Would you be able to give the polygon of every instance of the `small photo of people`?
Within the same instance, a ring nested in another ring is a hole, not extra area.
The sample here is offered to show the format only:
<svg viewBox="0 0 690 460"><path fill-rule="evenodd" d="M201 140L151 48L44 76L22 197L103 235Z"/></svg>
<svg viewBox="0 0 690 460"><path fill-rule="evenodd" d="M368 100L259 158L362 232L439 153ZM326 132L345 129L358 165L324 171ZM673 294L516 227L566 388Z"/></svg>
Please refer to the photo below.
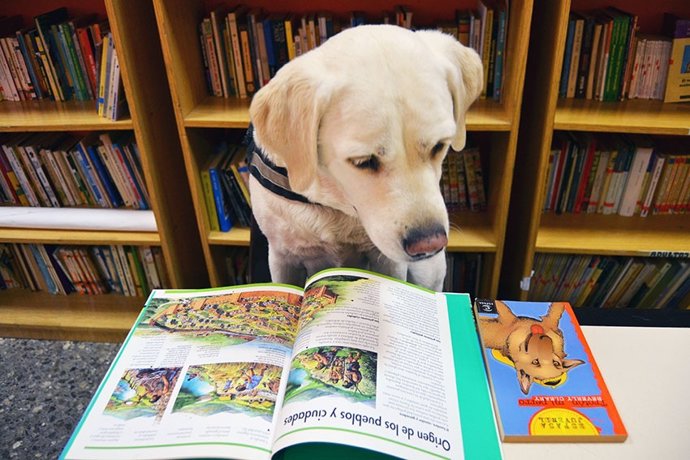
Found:
<svg viewBox="0 0 690 460"><path fill-rule="evenodd" d="M308 349L298 355L293 359L288 381L285 399L286 403L292 400L304 400L327 394L337 394L352 400L375 405L376 387L377 353L355 348L336 346L325 346Z"/></svg>
<svg viewBox="0 0 690 460"><path fill-rule="evenodd" d="M195 365L189 367L173 407L173 412L183 412L206 416L222 412L231 413L241 412L253 416L264 416L268 418L272 416L280 383L282 368L278 366L255 362L230 362Z"/></svg>
<svg viewBox="0 0 690 460"><path fill-rule="evenodd" d="M173 389L181 372L180 366L172 368L153 368L131 369L126 370L121 377L105 408L104 413L113 416L126 420L138 417L155 417L156 420L160 420L167 406Z"/></svg>

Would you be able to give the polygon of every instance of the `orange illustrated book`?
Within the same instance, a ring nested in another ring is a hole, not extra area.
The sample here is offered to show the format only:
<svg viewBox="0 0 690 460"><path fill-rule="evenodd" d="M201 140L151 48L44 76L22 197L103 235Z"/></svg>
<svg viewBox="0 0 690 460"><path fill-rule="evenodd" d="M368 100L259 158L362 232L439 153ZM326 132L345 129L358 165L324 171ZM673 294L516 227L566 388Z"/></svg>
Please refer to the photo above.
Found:
<svg viewBox="0 0 690 460"><path fill-rule="evenodd" d="M565 302L529 302L476 299L475 312L501 438L505 442L623 442L627 437L626 430L570 305Z"/></svg>

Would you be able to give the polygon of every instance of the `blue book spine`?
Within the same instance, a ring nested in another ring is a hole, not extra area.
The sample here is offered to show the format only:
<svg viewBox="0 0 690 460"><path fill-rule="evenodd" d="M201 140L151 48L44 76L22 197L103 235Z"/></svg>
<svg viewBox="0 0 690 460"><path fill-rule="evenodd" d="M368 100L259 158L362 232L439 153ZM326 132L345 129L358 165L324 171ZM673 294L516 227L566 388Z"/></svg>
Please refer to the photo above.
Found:
<svg viewBox="0 0 690 460"><path fill-rule="evenodd" d="M569 76L569 71L575 31L575 19L571 17L569 21L568 26L565 51L563 63L559 88L559 97L566 97L568 80Z"/></svg>
<svg viewBox="0 0 690 460"><path fill-rule="evenodd" d="M277 69L277 61L274 49L273 36L273 25L271 19L268 18L264 20L264 26L263 28L265 40L267 57L270 74L270 78L274 76Z"/></svg>
<svg viewBox="0 0 690 460"><path fill-rule="evenodd" d="M58 81L62 89L64 97L64 100L71 100L74 96L74 87L69 84L69 77L66 65L62 58L61 53L62 49L60 41L56 34L58 34L56 26L52 26L50 30L47 32L46 37L49 49L53 58L53 64L56 68L56 71L58 75Z"/></svg>
<svg viewBox="0 0 690 460"><path fill-rule="evenodd" d="M75 153L76 152L79 161L82 168L90 190L97 203L102 207L106 208L109 207L103 195L102 195L95 178L94 173L85 151L81 142L76 145Z"/></svg>
<svg viewBox="0 0 690 460"><path fill-rule="evenodd" d="M94 145L87 145L86 148L89 155L98 175L99 176L107 194L113 207L120 207L123 205L123 201L106 167L102 162Z"/></svg>
<svg viewBox="0 0 690 460"><path fill-rule="evenodd" d="M224 198L218 170L215 168L210 168L209 172L218 218L220 231L225 232L229 231L232 228L232 224L226 203Z"/></svg>
<svg viewBox="0 0 690 460"><path fill-rule="evenodd" d="M21 53L24 59L27 70L35 93L38 99L41 99L46 96L42 93L38 78L34 70L32 63L26 43L24 36L19 30L16 34L18 41Z"/></svg>
<svg viewBox="0 0 690 460"><path fill-rule="evenodd" d="M493 90L493 99L500 101L502 96L502 91L503 85L502 83L505 54L506 26L506 12L505 9L498 11L498 29L496 47L496 51L494 71Z"/></svg>
<svg viewBox="0 0 690 460"><path fill-rule="evenodd" d="M51 294L57 294L59 291L49 272L46 262L40 253L38 247L34 244L30 244L29 247L32 252L35 261L47 286L48 290Z"/></svg>

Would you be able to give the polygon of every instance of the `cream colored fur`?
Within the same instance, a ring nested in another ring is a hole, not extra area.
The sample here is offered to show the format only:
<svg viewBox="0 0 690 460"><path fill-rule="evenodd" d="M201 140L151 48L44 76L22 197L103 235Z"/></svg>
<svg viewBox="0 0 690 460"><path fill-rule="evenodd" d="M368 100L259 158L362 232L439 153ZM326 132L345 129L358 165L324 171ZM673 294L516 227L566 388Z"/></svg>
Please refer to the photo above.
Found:
<svg viewBox="0 0 690 460"><path fill-rule="evenodd" d="M440 291L446 271L444 250L415 258L406 253L405 241L413 231L435 228L448 232L448 216L439 187L442 162L449 144L459 150L465 146L465 113L481 91L482 69L478 55L449 36L435 31L414 32L393 26L361 26L341 32L316 49L288 63L254 97L250 109L256 142L274 163L287 168L291 188L319 205L311 205L287 200L263 188L254 180L250 183L254 216L269 242L269 265L273 281L301 284L307 276L322 268L338 266L351 266L368 268ZM380 167L375 171L354 166L373 155ZM432 155L432 148L439 143L444 144Z"/></svg>

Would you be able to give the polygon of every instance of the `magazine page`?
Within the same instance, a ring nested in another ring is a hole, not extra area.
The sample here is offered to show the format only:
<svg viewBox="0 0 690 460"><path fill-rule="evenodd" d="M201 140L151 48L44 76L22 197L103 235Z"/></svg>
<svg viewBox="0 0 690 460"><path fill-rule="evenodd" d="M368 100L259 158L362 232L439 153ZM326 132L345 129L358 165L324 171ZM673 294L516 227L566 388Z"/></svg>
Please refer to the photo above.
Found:
<svg viewBox="0 0 690 460"><path fill-rule="evenodd" d="M244 287L190 291L157 290L152 292L134 328L123 345L61 457L67 459L132 458L209 458L270 459L276 408L281 406L280 387L285 385L298 318L302 291L296 288L273 285L254 285Z"/></svg>
<svg viewBox="0 0 690 460"><path fill-rule="evenodd" d="M404 458L462 458L463 452L447 310L432 291L360 270L327 270L309 280L305 292L284 400L276 426L274 452L299 443L312 442L332 442L365 448Z"/></svg>

